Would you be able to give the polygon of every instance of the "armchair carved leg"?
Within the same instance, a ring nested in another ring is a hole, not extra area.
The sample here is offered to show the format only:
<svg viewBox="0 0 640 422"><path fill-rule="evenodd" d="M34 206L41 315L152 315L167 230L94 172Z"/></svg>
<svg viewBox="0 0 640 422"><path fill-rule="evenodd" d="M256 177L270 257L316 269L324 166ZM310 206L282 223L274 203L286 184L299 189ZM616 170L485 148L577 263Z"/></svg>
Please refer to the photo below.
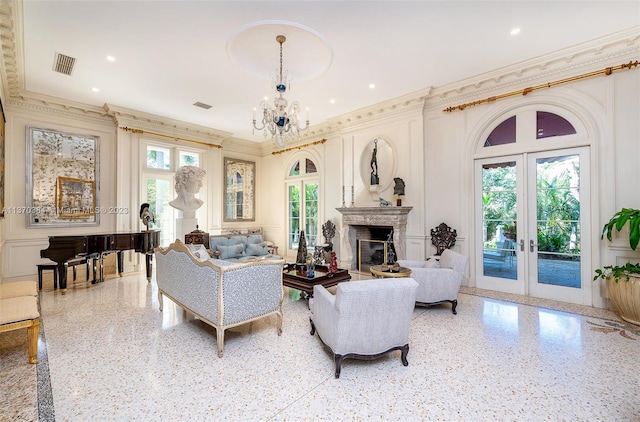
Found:
<svg viewBox="0 0 640 422"><path fill-rule="evenodd" d="M401 359L403 366L408 366L408 362L407 357L409 350L409 346L407 343L406 345L400 348L401 352Z"/></svg>
<svg viewBox="0 0 640 422"><path fill-rule="evenodd" d="M457 300L453 300L452 302L451 300L452 308L452 312L453 314L457 314L456 308L458 303Z"/></svg>
<svg viewBox="0 0 640 422"><path fill-rule="evenodd" d="M310 335L314 335L316 330L314 325L313 320L310 319L311 328Z"/></svg>
<svg viewBox="0 0 640 422"><path fill-rule="evenodd" d="M341 367L342 362L345 358L347 356L335 354L334 356L335 364L335 378L337 379L340 377Z"/></svg>

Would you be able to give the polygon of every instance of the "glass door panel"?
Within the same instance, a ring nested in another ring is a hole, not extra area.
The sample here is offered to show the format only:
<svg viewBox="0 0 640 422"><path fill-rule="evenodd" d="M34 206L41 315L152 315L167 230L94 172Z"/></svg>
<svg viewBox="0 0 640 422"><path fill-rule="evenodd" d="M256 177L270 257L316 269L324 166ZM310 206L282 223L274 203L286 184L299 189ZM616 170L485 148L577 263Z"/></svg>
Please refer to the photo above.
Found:
<svg viewBox="0 0 640 422"><path fill-rule="evenodd" d="M519 218L522 200L518 182L522 177L522 158L518 156L483 160L476 162L477 188L478 195L477 200L481 231L480 235L481 243L478 249L482 252L478 256L477 276L478 287L518 293L523 293L524 287L521 266L518 262L517 248L519 232Z"/></svg>
<svg viewBox="0 0 640 422"><path fill-rule="evenodd" d="M167 246L175 240L174 227L174 223L176 216L176 211L168 202L173 199L174 193L174 183L172 177L145 176L144 181L146 202L150 205L149 209L154 216L155 220L155 226L161 230L160 237L160 246Z"/></svg>
<svg viewBox="0 0 640 422"><path fill-rule="evenodd" d="M529 269L529 290L533 296L584 304L590 303L590 284L588 274L585 274L584 255L581 245L581 239L585 226L585 213L588 213L587 200L589 194L588 183L584 180L589 177L585 168L588 164L588 151L585 147L564 151L554 151L532 154L528 158L528 190L536 193L530 196L529 212L537 218L529 223L531 232L537 235L530 237L528 244L528 258L531 262Z"/></svg>

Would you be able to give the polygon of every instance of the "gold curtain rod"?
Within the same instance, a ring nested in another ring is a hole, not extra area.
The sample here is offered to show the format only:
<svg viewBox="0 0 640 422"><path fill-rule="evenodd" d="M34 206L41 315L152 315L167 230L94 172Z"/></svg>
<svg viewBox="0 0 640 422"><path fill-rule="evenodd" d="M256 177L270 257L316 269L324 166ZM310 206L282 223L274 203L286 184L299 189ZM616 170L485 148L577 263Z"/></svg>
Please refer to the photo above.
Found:
<svg viewBox="0 0 640 422"><path fill-rule="evenodd" d="M284 153L293 150L300 149L311 146L324 143L328 140L324 139L322 139L317 141L298 146L296 146L272 152L272 155L275 155Z"/></svg>
<svg viewBox="0 0 640 422"><path fill-rule="evenodd" d="M456 110L463 110L468 107L496 101L497 100L521 94L524 96L535 90L546 88L595 76L602 74L609 75L614 71L625 69L630 69L639 65L639 61L637 59L635 62L631 61L628 63L613 67L609 67L601 70L588 73L560 80L527 88L520 90L507 93L460 105L446 108L442 111L451 113Z"/></svg>
<svg viewBox="0 0 640 422"><path fill-rule="evenodd" d="M129 132L140 134L148 134L167 138L172 139L176 141L180 141L193 143L209 147L222 148L222 146L215 144L211 144L199 141L192 140L176 137L158 133L137 129L126 127L120 127L120 129Z"/></svg>

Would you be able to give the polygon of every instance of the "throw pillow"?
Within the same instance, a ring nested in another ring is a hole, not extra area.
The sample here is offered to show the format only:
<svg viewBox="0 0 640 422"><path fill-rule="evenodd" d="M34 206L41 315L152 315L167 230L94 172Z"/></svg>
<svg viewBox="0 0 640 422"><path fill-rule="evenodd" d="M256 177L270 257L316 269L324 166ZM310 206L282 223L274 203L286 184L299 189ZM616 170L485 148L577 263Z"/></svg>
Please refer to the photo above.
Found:
<svg viewBox="0 0 640 422"><path fill-rule="evenodd" d="M244 243L230 246L216 245L216 249L221 252L221 259L235 258L243 256L244 248Z"/></svg>
<svg viewBox="0 0 640 422"><path fill-rule="evenodd" d="M268 254L268 251L266 247L260 244L248 244L246 249L247 255L252 256L259 256Z"/></svg>
<svg viewBox="0 0 640 422"><path fill-rule="evenodd" d="M440 268L440 264L438 260L434 258L430 258L426 261L425 266L425 268Z"/></svg>
<svg viewBox="0 0 640 422"><path fill-rule="evenodd" d="M207 250L204 246L205 245L193 245L189 244L191 245L187 245L194 256L200 261L204 261L209 260L210 256Z"/></svg>

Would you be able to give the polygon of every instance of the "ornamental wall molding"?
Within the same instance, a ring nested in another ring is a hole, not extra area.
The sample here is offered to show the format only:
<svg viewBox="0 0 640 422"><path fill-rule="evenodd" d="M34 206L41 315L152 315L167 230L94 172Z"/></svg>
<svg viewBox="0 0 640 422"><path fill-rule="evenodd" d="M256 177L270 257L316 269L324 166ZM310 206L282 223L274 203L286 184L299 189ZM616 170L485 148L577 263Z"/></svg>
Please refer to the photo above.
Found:
<svg viewBox="0 0 640 422"><path fill-rule="evenodd" d="M533 59L495 71L490 72L440 87L434 89L426 104L426 110L431 111L435 108L439 113L444 108L484 95L488 96L498 90L511 90L550 81L563 77L574 76L580 73L596 70L601 67L619 65L626 61L639 59L640 49L640 29L635 28L626 31Z"/></svg>
<svg viewBox="0 0 640 422"><path fill-rule="evenodd" d="M387 123L390 121L415 118L421 118L424 110L426 98L431 88L401 97L380 103L352 112L346 113L335 118L329 120L324 124L311 127L308 132L300 143L304 143L310 139L316 139L319 137L330 139L334 137L338 137L370 127L374 124L378 125Z"/></svg>
<svg viewBox="0 0 640 422"><path fill-rule="evenodd" d="M110 116L102 109L98 107L87 107L83 105L79 106L68 103L64 104L59 102L42 99L32 98L15 97L7 99L5 107L8 109L14 108L26 111L34 112L63 117L86 122L93 124L97 124L113 126L113 122Z"/></svg>
<svg viewBox="0 0 640 422"><path fill-rule="evenodd" d="M104 109L118 127L123 127L150 132L156 132L168 137L182 138L205 143L219 145L225 140L231 137L231 133L206 127L166 118L121 107L105 104Z"/></svg>

